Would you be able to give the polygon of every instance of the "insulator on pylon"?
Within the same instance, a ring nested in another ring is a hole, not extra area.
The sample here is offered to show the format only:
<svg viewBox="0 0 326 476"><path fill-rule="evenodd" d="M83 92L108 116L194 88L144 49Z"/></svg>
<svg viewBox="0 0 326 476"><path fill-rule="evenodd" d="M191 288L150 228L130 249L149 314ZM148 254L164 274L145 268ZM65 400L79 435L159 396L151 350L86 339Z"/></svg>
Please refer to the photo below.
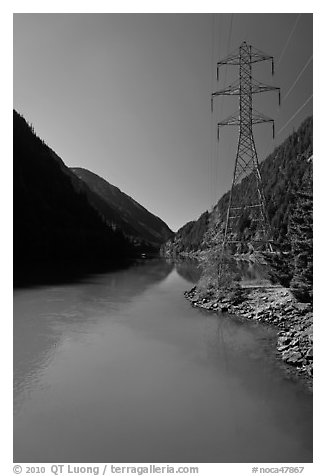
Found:
<svg viewBox="0 0 326 476"><path fill-rule="evenodd" d="M211 97L211 113L213 113L213 97Z"/></svg>
<svg viewBox="0 0 326 476"><path fill-rule="evenodd" d="M274 60L272 57L271 71L272 69L272 75L274 75Z"/></svg>
<svg viewBox="0 0 326 476"><path fill-rule="evenodd" d="M279 89L279 107L281 104L281 93Z"/></svg>
<svg viewBox="0 0 326 476"><path fill-rule="evenodd" d="M217 64L216 73L216 80L219 81L219 68Z"/></svg>
<svg viewBox="0 0 326 476"><path fill-rule="evenodd" d="M218 124L217 131L217 139L219 142L219 127L220 127Z"/></svg>
<svg viewBox="0 0 326 476"><path fill-rule="evenodd" d="M275 124L273 120L272 124L273 136L273 140L275 137Z"/></svg>

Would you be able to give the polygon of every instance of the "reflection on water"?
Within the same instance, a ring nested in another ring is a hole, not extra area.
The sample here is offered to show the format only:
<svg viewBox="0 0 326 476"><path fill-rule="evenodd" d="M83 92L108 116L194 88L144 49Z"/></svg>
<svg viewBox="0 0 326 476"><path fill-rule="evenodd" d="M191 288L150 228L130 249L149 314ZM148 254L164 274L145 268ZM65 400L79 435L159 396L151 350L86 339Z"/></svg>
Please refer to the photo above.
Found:
<svg viewBox="0 0 326 476"><path fill-rule="evenodd" d="M265 264L255 261L256 262L241 260L236 260L234 263L234 270L240 275L242 284L244 285L251 284L269 284L268 273L268 268ZM175 265L178 274L186 280L193 284L197 283L201 276L202 270L199 261L192 259L179 259L177 260L171 260Z"/></svg>
<svg viewBox="0 0 326 476"><path fill-rule="evenodd" d="M198 282L202 273L202 271L198 261L196 260L192 260L186 259L184 260L176 260L175 263L175 268L179 275L187 281L194 284Z"/></svg>
<svg viewBox="0 0 326 476"><path fill-rule="evenodd" d="M312 399L299 384L285 379L274 356L275 331L265 326L244 322L222 315L214 315L191 307L182 295L196 275L190 264L176 265L159 260L136 265L127 270L92 276L76 284L49 286L17 290L14 297L14 384L15 404L14 427L14 459L18 462L210 462L303 462L312 460Z"/></svg>

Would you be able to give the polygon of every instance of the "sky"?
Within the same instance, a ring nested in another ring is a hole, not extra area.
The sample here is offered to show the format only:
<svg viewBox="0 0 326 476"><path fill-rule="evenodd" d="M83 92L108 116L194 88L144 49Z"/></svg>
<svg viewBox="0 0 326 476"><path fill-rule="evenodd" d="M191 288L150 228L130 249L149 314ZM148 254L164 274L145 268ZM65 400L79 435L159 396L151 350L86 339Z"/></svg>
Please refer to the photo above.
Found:
<svg viewBox="0 0 326 476"><path fill-rule="evenodd" d="M259 160L263 159L312 113L312 71L313 25L312 14L289 13L177 14L110 13L92 14L53 14L15 13L14 18L13 64L14 84L14 107L34 127L37 134L60 156L67 166L87 168L121 189L163 220L175 231L187 222L198 218L205 210L209 210L231 186L238 136L237 127L224 127L220 132L220 141L216 141L216 124L238 110L238 98L223 97L215 100L213 115L210 108L210 94L234 81L238 74L238 66L221 67L218 83L216 79L216 62L239 47L243 40L275 58L275 75L271 75L270 63L263 62L253 66L253 76L258 80L281 88L282 104L279 108L277 93L270 92L254 96L254 108L275 120L276 137L273 142L271 125L256 125L254 131Z"/></svg>

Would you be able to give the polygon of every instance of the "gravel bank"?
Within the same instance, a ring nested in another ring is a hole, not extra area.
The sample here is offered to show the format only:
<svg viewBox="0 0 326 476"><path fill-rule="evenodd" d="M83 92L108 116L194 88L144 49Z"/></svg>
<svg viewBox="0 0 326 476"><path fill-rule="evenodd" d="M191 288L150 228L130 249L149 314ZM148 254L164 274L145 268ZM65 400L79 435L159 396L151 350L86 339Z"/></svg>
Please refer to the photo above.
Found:
<svg viewBox="0 0 326 476"><path fill-rule="evenodd" d="M248 319L259 321L273 325L279 328L276 350L284 362L300 374L311 380L313 375L313 320L312 305L308 303L299 303L286 288L270 286L268 287L251 287L241 288L241 292L220 298L212 297L202 297L196 287L185 292L185 296L194 307L198 307L215 312L226 312L244 317Z"/></svg>

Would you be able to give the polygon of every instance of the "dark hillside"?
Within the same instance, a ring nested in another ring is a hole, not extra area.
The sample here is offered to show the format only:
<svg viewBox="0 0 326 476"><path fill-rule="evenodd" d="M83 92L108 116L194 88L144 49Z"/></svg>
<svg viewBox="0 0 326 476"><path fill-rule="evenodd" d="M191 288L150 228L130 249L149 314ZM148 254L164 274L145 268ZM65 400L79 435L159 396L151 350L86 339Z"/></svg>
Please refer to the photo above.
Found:
<svg viewBox="0 0 326 476"><path fill-rule="evenodd" d="M96 211L90 204L84 189L79 186L73 175L58 156L39 138L35 134L24 118L14 111L13 138L14 136L13 155L14 227L14 270L17 275L28 266L41 265L48 268L54 267L60 263L70 264L75 263L82 267L91 267L97 264L117 262L127 256L134 254L134 250L130 243L120 231L116 231L107 226Z"/></svg>
<svg viewBox="0 0 326 476"><path fill-rule="evenodd" d="M100 213L106 222L112 226L118 226L123 232L129 236L143 241L157 249L166 241L173 236L173 232L169 228L161 219L151 213L125 193L102 178L86 169L80 168L72 168L71 171L81 180L87 185L87 195L90 202Z"/></svg>

